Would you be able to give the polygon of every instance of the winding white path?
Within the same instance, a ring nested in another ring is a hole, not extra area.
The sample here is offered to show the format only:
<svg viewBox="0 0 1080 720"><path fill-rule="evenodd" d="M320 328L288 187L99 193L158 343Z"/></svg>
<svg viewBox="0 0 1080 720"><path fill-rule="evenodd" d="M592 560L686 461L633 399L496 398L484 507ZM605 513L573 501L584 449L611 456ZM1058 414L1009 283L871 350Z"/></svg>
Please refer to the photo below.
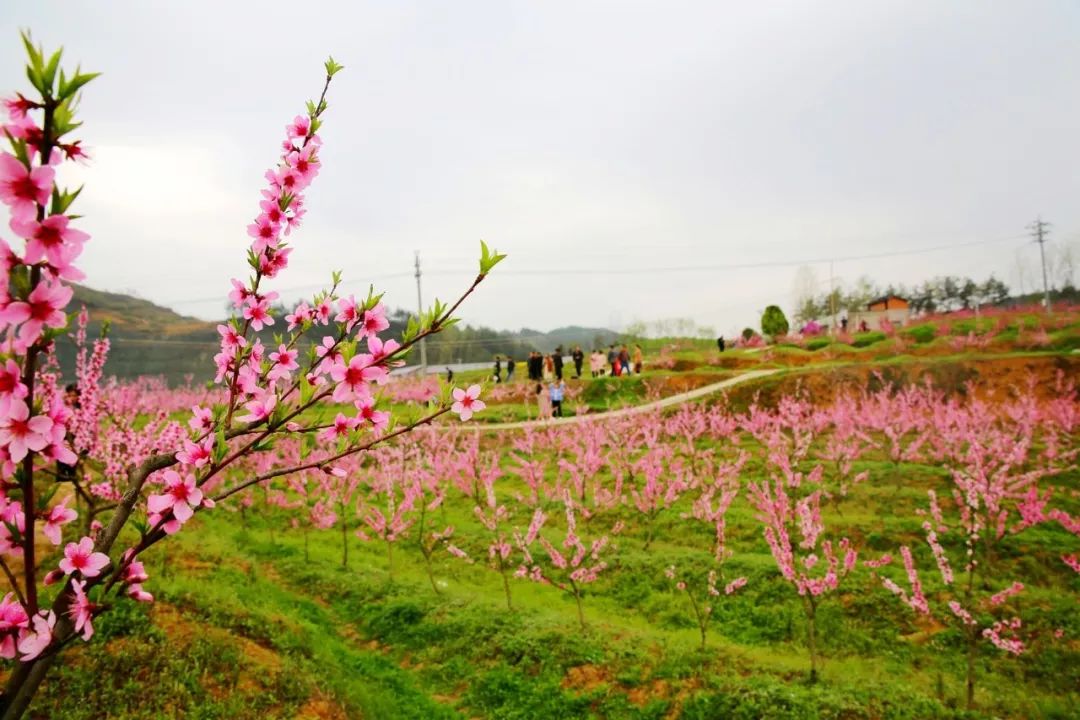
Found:
<svg viewBox="0 0 1080 720"><path fill-rule="evenodd" d="M479 431L520 429L530 427L553 427L600 420L605 420L648 412L652 410L664 408L683 403L718 392L727 388L777 373L780 369L763 369L750 371L725 380L645 404L605 412L542 420L521 421L508 423L469 423L455 424L455 428L468 429Z"/></svg>

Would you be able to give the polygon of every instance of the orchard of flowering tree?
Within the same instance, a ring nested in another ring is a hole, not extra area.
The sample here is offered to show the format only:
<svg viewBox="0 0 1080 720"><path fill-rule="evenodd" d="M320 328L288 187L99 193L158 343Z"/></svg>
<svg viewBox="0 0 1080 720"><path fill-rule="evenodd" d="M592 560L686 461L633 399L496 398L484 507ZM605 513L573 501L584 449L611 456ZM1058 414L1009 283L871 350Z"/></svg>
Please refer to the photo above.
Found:
<svg viewBox="0 0 1080 720"><path fill-rule="evenodd" d="M0 566L7 589L0 604L1 718L290 717L436 718L1073 717L1080 706L1080 403L1071 362L1005 387L986 374L954 387L885 379L823 396L804 386L739 403L722 395L631 412L487 429L480 422L491 396L481 383L401 382L389 374L421 340L447 327L503 256L483 245L476 278L451 305L437 302L392 339L380 294L353 297L335 272L325 290L277 315L273 283L287 273L293 243L302 243L305 196L334 150L319 138L340 64L326 61L320 93L288 123L263 187L251 192L252 218L243 242L251 272L222 290L236 312L221 326L212 384L172 387L152 378L121 382L108 376L109 337L88 338L86 311L66 314L87 234L79 229L78 189L60 185L63 166L86 157L75 110L95 79L24 37L29 85L4 96L6 149L0 155L0 196L11 218L3 246L2 365L0 372ZM77 348L74 378L62 376L54 346L66 334Z"/></svg>

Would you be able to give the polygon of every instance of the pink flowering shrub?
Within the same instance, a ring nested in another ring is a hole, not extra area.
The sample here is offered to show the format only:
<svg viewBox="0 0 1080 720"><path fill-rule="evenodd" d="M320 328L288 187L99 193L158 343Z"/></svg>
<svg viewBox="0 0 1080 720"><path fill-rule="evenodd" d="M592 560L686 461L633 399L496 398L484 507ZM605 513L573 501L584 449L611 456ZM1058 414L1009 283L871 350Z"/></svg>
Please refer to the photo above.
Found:
<svg viewBox="0 0 1080 720"><path fill-rule="evenodd" d="M857 552L848 537L828 538L822 512L822 503L825 496L824 466L810 461L807 454L823 419L813 412L803 398L784 398L775 412L766 412L752 407L748 429L763 446L767 479L748 483L748 494L763 530L763 534L782 577L791 585L801 599L807 622L807 643L811 662L810 681L816 682L818 673L817 609L827 595L837 590L841 582L855 567Z"/></svg>
<svg viewBox="0 0 1080 720"><path fill-rule="evenodd" d="M515 573L517 577L552 585L572 596L576 603L579 622L582 631L587 627L582 602L585 586L596 581L602 572L608 568L608 562L600 557L610 546L609 536L605 533L590 540L579 535L574 498L567 492L564 497L562 507L566 522L566 528L561 541L556 545L541 532L549 516L539 509L535 511L527 531L514 533L514 541L521 555L520 565Z"/></svg>
<svg viewBox="0 0 1080 720"><path fill-rule="evenodd" d="M928 492L928 507L922 512L925 541L939 576L941 589L932 593L927 592L912 551L907 545L900 548L906 576L906 588L891 578L882 578L884 586L917 614L932 615L942 622L956 626L964 638L967 658L966 687L968 708L974 707L976 658L980 642L985 642L1012 656L1025 652L1021 604L1016 600L1024 591L1023 583L1003 578L1000 567L1004 547L1016 536L1034 524L1067 517L1063 512L1045 509L1050 493L1040 495L1037 481L1066 467L1076 457L1073 450L1064 457L1047 455L1046 445L1041 448L1034 435L1043 411L1025 397L998 413L985 403L975 399L963 404L951 400L930 416L933 443L949 472L950 489L941 499L933 489Z"/></svg>
<svg viewBox="0 0 1080 720"><path fill-rule="evenodd" d="M452 411L465 418L483 409L478 386L440 397L430 414L391 430L388 414L378 409L374 391L417 341L450 325L455 310L503 257L483 245L479 274L453 306L440 303L411 321L402 341L379 337L389 324L379 296L339 296L340 275L335 272L330 288L278 319L271 306L278 294L265 286L287 269L295 235L306 213L305 194L322 167L321 128L329 85L342 66L328 59L322 94L288 124L275 166L266 172L255 218L249 226L248 279L234 279L228 296L237 314L219 327L221 350L215 357L217 391L200 397L187 424L168 420L169 408L157 406L149 423L134 423L142 387L125 399L100 380L109 340L102 338L87 349L83 318L77 332L80 403L69 405L58 388L54 339L69 323L64 309L73 295L69 283L84 278L75 264L90 236L77 228L71 211L79 193L57 185L57 165L86 157L80 141L72 138L79 92L97 75L60 70L61 53L47 55L23 36L29 59L26 74L35 92L5 100L8 151L0 152L0 202L7 206L11 230L22 242L12 246L0 239L3 284L0 289L0 469L4 482L0 496L0 556L17 559L22 579L7 573L13 591L3 600L2 656L19 662L9 674L1 703L4 718L21 718L50 665L72 638L91 639L94 619L121 595L149 603L142 553L187 526L194 516L255 486L264 486L267 504L292 507L297 501L268 482L310 470L337 477L347 475L338 464ZM55 570L45 571L56 560L39 556L35 538L39 524L50 544L59 545L77 516L64 499L48 508L44 466L73 467L75 495L86 504L86 532L66 546ZM318 449L306 444L289 460L268 451L275 442L321 433L325 440ZM304 421L305 411L328 401L352 407L329 426ZM101 481L93 484L81 468L81 456L104 468ZM255 333L267 327L282 330L273 347L265 347ZM123 528L135 529L135 541L123 551L115 547ZM91 521L96 514L109 512L105 525ZM388 528L398 528L400 520L383 516ZM233 474L245 465L257 468L255 472Z"/></svg>
<svg viewBox="0 0 1080 720"><path fill-rule="evenodd" d="M703 523L710 527L715 537L710 562L688 570L669 565L664 574L674 585L676 590L686 595L700 634L700 650L706 650L708 628L714 615L714 604L724 598L734 594L748 583L745 575L728 579L725 573L725 561L732 555L726 544L727 511L738 493L737 475L746 459L743 453L733 465L718 473L714 481L703 485L702 491L695 501L691 513L685 517Z"/></svg>
<svg viewBox="0 0 1080 720"><path fill-rule="evenodd" d="M736 339L735 346L737 348L749 349L754 348L764 348L767 344L762 336L755 333L748 339L744 338L741 336Z"/></svg>

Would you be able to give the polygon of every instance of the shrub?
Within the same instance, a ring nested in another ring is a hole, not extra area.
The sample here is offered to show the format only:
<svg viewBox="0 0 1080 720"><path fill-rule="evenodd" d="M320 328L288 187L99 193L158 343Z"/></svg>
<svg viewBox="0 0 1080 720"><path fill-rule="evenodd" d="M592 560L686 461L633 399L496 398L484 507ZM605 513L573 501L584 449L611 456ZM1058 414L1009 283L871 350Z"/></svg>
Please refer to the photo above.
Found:
<svg viewBox="0 0 1080 720"><path fill-rule="evenodd" d="M777 337L786 335L790 329L788 321L780 307L775 305L769 305L765 309L761 319L761 328L764 335L772 337Z"/></svg>
<svg viewBox="0 0 1080 720"><path fill-rule="evenodd" d="M869 332L867 333L862 333L855 336L851 344L853 347L860 348L864 348L882 341L886 339L886 335L881 332Z"/></svg>
<svg viewBox="0 0 1080 720"><path fill-rule="evenodd" d="M931 342L936 337L936 329L934 325L929 324L908 328L902 331L902 334L917 344L923 344Z"/></svg>

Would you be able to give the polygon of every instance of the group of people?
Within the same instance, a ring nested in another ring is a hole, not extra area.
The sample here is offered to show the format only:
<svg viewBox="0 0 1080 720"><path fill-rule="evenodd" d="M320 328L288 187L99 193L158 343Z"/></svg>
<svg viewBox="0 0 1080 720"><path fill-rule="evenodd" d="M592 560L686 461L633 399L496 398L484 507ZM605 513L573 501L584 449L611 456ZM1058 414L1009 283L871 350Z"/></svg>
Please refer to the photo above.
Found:
<svg viewBox="0 0 1080 720"><path fill-rule="evenodd" d="M525 361L528 381L536 383L534 395L537 399L538 416L542 418L563 417L562 406L568 390L563 376L567 357L561 345L548 355L532 350ZM639 344L631 351L626 344L618 347L612 343L606 353L596 348L589 354L589 370L593 378L609 375L614 377L640 374L643 370L643 351ZM517 362L513 357L506 355L495 355L493 379L496 383L509 382L514 378ZM584 369L585 355L580 346L575 345L568 356L573 367L575 380L581 378Z"/></svg>
<svg viewBox="0 0 1080 720"><path fill-rule="evenodd" d="M625 344L618 347L612 343L605 354L602 350L594 349L589 356L589 370L593 378L605 376L623 376L642 373L643 369L643 352L640 345L635 345L632 352ZM565 356L563 347L558 345L552 353L546 355L532 350L525 361L529 380L539 382L563 381L564 377ZM495 355L493 378L496 383L504 382L503 371L505 366L505 382L512 381L517 363L511 356ZM569 356L574 368L574 379L581 378L584 367L585 354L579 346L574 346Z"/></svg>
<svg viewBox="0 0 1080 720"><path fill-rule="evenodd" d="M635 345L632 354L626 345L617 348L614 344L609 346L606 356L601 350L594 350L590 355L590 369L592 377L601 377L607 374L609 370L611 376L626 376L634 374L640 374L643 370L643 352L640 345Z"/></svg>

